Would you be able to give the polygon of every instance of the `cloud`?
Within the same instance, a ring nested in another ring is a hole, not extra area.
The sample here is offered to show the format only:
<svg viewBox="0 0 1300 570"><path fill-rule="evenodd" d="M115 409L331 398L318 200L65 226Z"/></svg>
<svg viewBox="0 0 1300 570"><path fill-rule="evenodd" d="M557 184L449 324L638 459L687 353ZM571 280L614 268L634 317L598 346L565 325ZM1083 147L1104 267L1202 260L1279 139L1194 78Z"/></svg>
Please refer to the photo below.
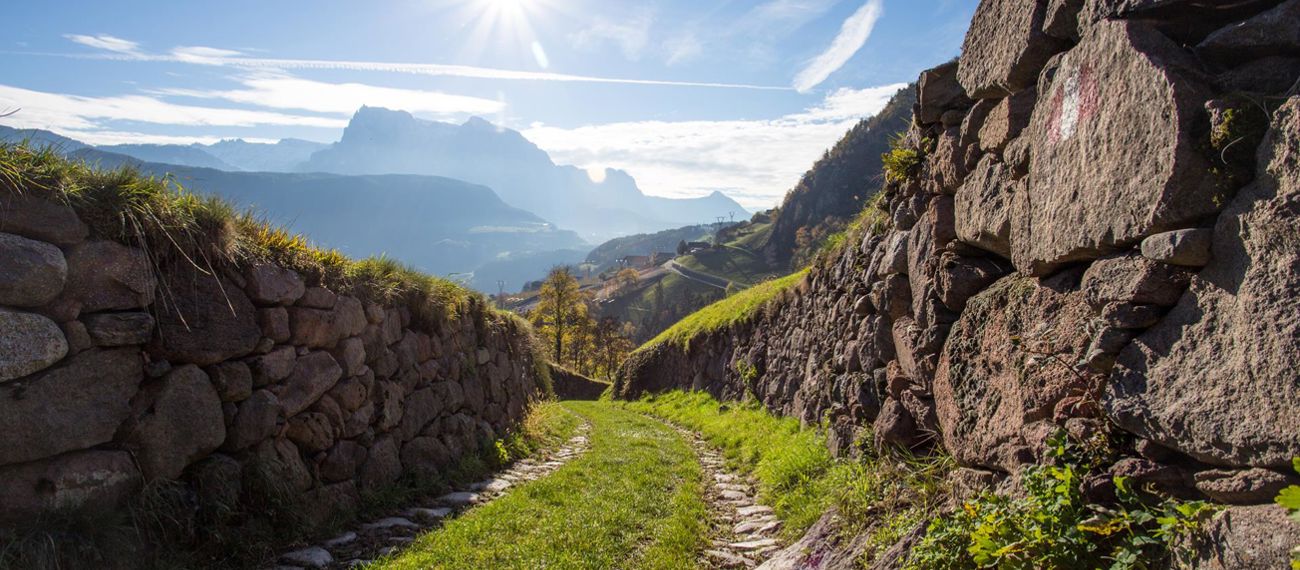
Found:
<svg viewBox="0 0 1300 570"><path fill-rule="evenodd" d="M717 82L698 82L606 77L531 71L525 71L462 65L343 60L286 59L252 57L231 50L182 46L173 49L170 53L160 54L113 51L89 56L82 54L45 54L81 58L91 57L112 60L182 63L261 70L320 70L365 71L497 80L573 82L665 86L786 91L791 87Z"/></svg>
<svg viewBox="0 0 1300 570"><path fill-rule="evenodd" d="M41 128L61 132L106 130L105 121L126 121L162 125L220 127L250 127L266 125L333 128L337 129L346 126L346 119L238 109L180 105L143 95L128 95L101 97L92 97L37 91L0 84L0 108L21 108L18 113L5 118L5 124L18 128Z"/></svg>
<svg viewBox="0 0 1300 570"><path fill-rule="evenodd" d="M207 90L165 89L154 92L160 95L215 99L278 109L291 109L315 112L350 115L363 105L386 107L405 110L417 114L429 114L443 117L472 114L494 114L502 112L505 106L500 100L449 94L443 92L383 87L357 83L329 83L299 78L281 74L259 74L239 79L244 88L231 90Z"/></svg>
<svg viewBox="0 0 1300 570"><path fill-rule="evenodd" d="M140 45L136 42L108 35L90 35L68 34L64 37L76 43L97 49L112 52L124 54L140 54Z"/></svg>
<svg viewBox="0 0 1300 570"><path fill-rule="evenodd" d="M798 92L806 92L821 83L841 67L863 46L870 36L877 21L883 13L882 0L869 0L844 22L840 31L826 50L815 58L795 77L793 85Z"/></svg>
<svg viewBox="0 0 1300 570"><path fill-rule="evenodd" d="M703 47L696 34L686 33L672 37L665 41L663 46L666 53L666 64L671 66L680 63L691 60L700 55L703 51Z"/></svg>
<svg viewBox="0 0 1300 570"><path fill-rule="evenodd" d="M676 197L702 196L714 190L723 190L747 207L766 208L775 205L807 169L857 121L878 112L904 83L859 90L841 89L827 96L821 103L802 112L767 120L703 121L637 121L564 128L536 124L524 131L524 135L549 153L558 163L571 164L591 171L608 167L624 169L637 179L639 186L649 194Z"/></svg>
<svg viewBox="0 0 1300 570"><path fill-rule="evenodd" d="M649 40L650 30L654 23L654 15L649 9L642 9L626 21L615 21L599 17L595 18L590 25L569 36L570 43L575 49L586 50L597 50L608 44L616 45L627 60L636 61L640 59Z"/></svg>

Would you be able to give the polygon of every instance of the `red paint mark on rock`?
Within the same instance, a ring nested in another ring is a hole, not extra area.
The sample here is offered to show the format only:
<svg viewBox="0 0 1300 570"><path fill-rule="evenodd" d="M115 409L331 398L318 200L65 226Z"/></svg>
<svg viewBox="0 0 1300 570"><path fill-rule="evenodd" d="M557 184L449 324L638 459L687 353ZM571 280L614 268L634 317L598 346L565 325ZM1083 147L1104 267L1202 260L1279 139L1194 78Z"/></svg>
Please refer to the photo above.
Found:
<svg viewBox="0 0 1300 570"><path fill-rule="evenodd" d="M1085 63L1076 67L1060 70L1051 102L1051 113L1048 120L1048 143L1054 145L1071 139L1082 124L1095 115L1098 109L1098 95L1095 75L1091 65Z"/></svg>

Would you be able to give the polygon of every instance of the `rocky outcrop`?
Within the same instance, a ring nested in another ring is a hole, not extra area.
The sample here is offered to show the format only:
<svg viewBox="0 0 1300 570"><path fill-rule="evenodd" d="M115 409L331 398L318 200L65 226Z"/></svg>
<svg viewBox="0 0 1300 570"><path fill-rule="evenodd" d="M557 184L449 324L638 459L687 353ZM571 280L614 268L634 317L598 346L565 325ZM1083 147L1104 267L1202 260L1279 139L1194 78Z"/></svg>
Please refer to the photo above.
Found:
<svg viewBox="0 0 1300 570"><path fill-rule="evenodd" d="M418 320L404 304L385 306L332 290L337 285L273 264L197 266L92 233L73 209L33 191L18 196L0 188L0 504L0 525L26 525L52 512L120 508L150 482L176 481L200 501L195 520L214 520L202 505L246 501L255 507L273 489L277 501L298 501L309 525L355 511L363 491L377 491L406 474L439 476L488 439L508 432L521 419L528 402L547 390L531 353L531 331L470 295L450 318Z"/></svg>
<svg viewBox="0 0 1300 570"><path fill-rule="evenodd" d="M959 61L922 72L911 127L903 137L924 160L906 179L889 181L883 190L891 225L877 235L860 235L811 271L803 284L768 302L749 318L681 344L649 346L630 357L615 390L623 397L677 388L706 390L721 398L756 397L772 411L827 427L834 451L852 454L858 445L942 447L977 481L995 481L1046 458L1047 440L1059 431L1081 438L1109 432L1116 456L1106 472L1183 497L1237 505L1223 513L1193 567L1280 567L1296 539L1270 541L1266 524L1289 525L1267 501L1294 478L1287 463L1300 454L1300 361L1300 98L1295 87L1300 79L1300 44L1294 33L1295 0L1225 2L1076 0L982 1Z"/></svg>

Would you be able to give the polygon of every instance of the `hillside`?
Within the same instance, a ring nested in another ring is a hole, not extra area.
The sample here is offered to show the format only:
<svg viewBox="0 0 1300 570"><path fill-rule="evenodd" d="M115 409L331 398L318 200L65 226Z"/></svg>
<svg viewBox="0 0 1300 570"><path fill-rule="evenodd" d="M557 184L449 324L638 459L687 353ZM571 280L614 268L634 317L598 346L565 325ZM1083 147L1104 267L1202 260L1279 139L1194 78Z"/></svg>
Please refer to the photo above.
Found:
<svg viewBox="0 0 1300 570"><path fill-rule="evenodd" d="M908 128L911 120L912 104L916 98L916 85L911 85L897 93L879 113L861 121L851 129L809 169L786 195L774 218L772 233L761 249L773 263L801 266L809 261L812 253L829 236L841 231L884 184L881 156L889 150L891 138Z"/></svg>
<svg viewBox="0 0 1300 570"><path fill-rule="evenodd" d="M621 235L649 232L698 223L745 210L721 192L695 199L669 199L645 196L626 172L607 169L601 182L595 182L585 170L555 164L546 153L514 130L497 127L480 118L473 118L460 125L421 120L405 112L365 106L354 115L339 142L313 154L300 170L350 174L401 173L446 176L492 187L507 203L539 214L562 227L573 229L590 241L598 242Z"/></svg>
<svg viewBox="0 0 1300 570"><path fill-rule="evenodd" d="M96 147L98 150L132 157L143 162L171 164L181 166L215 169L229 171L242 170L207 152L199 145L122 144L120 145L103 145Z"/></svg>
<svg viewBox="0 0 1300 570"><path fill-rule="evenodd" d="M614 238L599 245L586 256L585 261L596 266L598 272L602 272L618 266L619 260L630 255L650 255L656 252L674 252L681 241L701 241L713 235L716 230L715 225L695 225L665 230L649 234L638 234Z"/></svg>

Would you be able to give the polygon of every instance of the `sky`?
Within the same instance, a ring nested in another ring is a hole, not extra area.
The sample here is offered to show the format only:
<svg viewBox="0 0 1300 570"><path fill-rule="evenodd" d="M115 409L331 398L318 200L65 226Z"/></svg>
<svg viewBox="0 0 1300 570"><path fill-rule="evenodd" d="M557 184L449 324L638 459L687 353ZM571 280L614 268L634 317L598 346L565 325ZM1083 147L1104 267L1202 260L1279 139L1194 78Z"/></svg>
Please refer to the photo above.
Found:
<svg viewBox="0 0 1300 570"><path fill-rule="evenodd" d="M805 170L854 123L878 111L893 93L925 69L956 57L977 0L509 0L269 1L224 0L220 2L45 0L6 7L6 36L0 40L0 113L15 110L0 125L48 129L92 144L213 142L227 137L266 142L288 137L336 142L350 117L362 104L407 110L424 119L461 122L474 115L523 133L561 164L572 164L597 173L608 167L627 170L647 194L675 197L700 196L719 189L752 209L774 206Z"/></svg>

